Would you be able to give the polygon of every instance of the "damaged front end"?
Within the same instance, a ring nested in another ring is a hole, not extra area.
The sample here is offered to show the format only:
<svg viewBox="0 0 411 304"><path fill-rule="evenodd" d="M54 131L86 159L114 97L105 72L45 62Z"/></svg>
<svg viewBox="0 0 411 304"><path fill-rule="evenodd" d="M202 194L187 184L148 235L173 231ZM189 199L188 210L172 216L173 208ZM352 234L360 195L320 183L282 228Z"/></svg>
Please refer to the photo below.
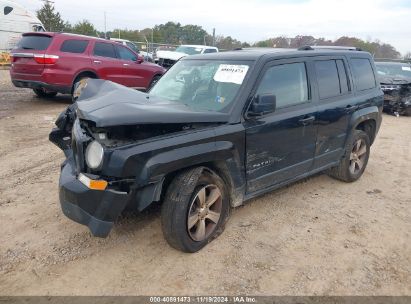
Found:
<svg viewBox="0 0 411 304"><path fill-rule="evenodd" d="M383 82L381 84L381 88L384 93L384 111L391 114L397 115L404 115L411 116L411 82L405 81L392 81L391 83Z"/></svg>
<svg viewBox="0 0 411 304"><path fill-rule="evenodd" d="M99 80L90 80L84 87L78 100L61 113L56 121L56 126L49 135L49 139L64 152L66 159L61 166L61 172L59 184L59 195L62 211L69 218L88 227L94 236L107 237L115 221L126 207L140 211L144 209L153 202L160 200L163 179L152 179L141 173L145 170L144 165L156 150L161 150L172 142L170 138L175 134L212 126L227 118L223 115L204 115L191 111L187 107L158 100L148 102L147 95L110 82ZM168 139L168 143L164 145L162 139ZM139 148L145 145L144 149Z"/></svg>

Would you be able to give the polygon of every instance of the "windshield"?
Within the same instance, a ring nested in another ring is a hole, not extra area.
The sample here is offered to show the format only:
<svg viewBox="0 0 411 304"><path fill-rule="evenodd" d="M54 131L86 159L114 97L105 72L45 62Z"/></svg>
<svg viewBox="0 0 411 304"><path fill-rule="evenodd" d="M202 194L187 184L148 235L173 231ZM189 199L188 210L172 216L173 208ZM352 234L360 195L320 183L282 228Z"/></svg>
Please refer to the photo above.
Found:
<svg viewBox="0 0 411 304"><path fill-rule="evenodd" d="M378 64L377 62L376 67L379 75L386 76L398 77L402 77L411 78L411 65L407 64Z"/></svg>
<svg viewBox="0 0 411 304"><path fill-rule="evenodd" d="M149 94L153 96L172 101L178 102L186 105L194 110L204 110L228 113L249 69L250 61L228 61L206 60L184 60L176 63L158 82L152 89Z"/></svg>
<svg viewBox="0 0 411 304"><path fill-rule="evenodd" d="M175 51L178 52L184 53L189 55L200 54L203 49L203 48L196 47L182 46L178 46Z"/></svg>

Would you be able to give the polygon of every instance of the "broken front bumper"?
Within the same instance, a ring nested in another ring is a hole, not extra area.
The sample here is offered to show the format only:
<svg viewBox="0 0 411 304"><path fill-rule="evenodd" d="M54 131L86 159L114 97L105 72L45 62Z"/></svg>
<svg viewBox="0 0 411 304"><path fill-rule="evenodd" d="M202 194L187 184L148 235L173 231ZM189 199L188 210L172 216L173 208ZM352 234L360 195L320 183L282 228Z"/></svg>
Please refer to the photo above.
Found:
<svg viewBox="0 0 411 304"><path fill-rule="evenodd" d="M69 218L74 221L87 226L95 237L107 237L113 226L116 219L126 207L128 200L128 193L116 191L111 189L101 190L91 190L78 180L75 171L75 166L72 156L63 163L59 183L59 195L61 207L64 214Z"/></svg>

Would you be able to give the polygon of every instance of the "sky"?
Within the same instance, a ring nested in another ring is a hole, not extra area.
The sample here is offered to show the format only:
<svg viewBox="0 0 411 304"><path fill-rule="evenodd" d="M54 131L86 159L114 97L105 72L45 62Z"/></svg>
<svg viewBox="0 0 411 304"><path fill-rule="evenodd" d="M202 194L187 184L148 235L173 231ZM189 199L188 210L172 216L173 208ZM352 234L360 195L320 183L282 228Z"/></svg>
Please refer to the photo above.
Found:
<svg viewBox="0 0 411 304"><path fill-rule="evenodd" d="M64 19L72 23L86 19L92 22L100 32L104 30L104 11L107 17L107 31L116 28L142 29L169 21L200 25L211 34L214 27L217 35L230 36L241 41L246 41L250 43L278 36L293 37L297 35L311 35L317 38L322 37L333 40L343 36L352 36L371 41L378 39L383 42L391 44L403 54L411 50L411 0L288 0L209 0L205 1L185 0L175 0L171 1L161 0L150 1L116 0L87 1L81 0L53 0L55 7L60 13ZM42 6L42 2L38 0L13 0L34 11Z"/></svg>

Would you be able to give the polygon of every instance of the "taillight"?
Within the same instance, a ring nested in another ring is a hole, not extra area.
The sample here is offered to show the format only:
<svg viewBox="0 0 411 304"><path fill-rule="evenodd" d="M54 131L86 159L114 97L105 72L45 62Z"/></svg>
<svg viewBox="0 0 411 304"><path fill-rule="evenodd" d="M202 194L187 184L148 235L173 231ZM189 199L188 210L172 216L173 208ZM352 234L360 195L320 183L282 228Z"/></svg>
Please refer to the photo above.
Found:
<svg viewBox="0 0 411 304"><path fill-rule="evenodd" d="M40 64L55 64L57 61L59 57L60 56L54 55L49 55L45 54L43 55L39 55L35 54L34 57L35 61Z"/></svg>

